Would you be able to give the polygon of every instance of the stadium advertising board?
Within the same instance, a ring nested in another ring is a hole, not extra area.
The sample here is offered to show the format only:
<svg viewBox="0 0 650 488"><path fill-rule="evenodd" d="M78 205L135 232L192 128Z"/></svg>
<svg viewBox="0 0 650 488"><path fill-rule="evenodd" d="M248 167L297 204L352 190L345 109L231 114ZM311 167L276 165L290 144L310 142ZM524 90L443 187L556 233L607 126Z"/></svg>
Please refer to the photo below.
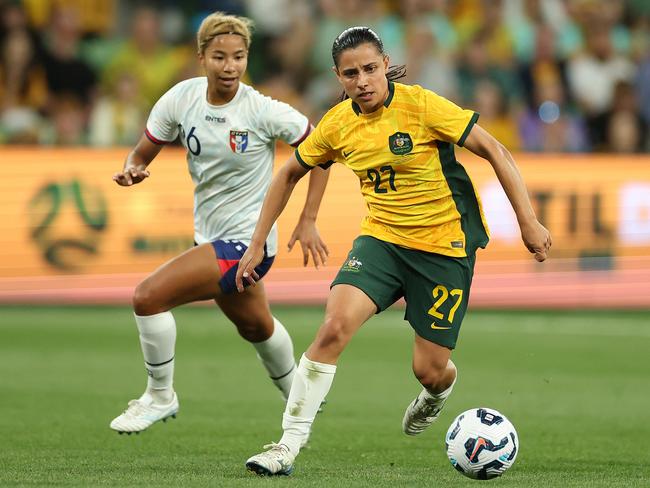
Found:
<svg viewBox="0 0 650 488"><path fill-rule="evenodd" d="M181 149L166 148L151 166L151 178L132 188L118 187L110 178L121 166L128 149L95 150L79 149L2 148L5 174L1 182L0 201L4 217L0 222L2 236L0 258L0 300L9 301L41 296L38 292L48 281L61 290L93 288L93 283L125 293L144 275L193 244L192 186ZM585 298L601 300L586 284L610 286L608 305L650 306L649 282L650 270L650 157L518 155L517 159L540 219L553 234L552 259L541 265L533 261L522 245L514 214L489 164L461 150L457 156L465 165L482 198L491 233L489 248L479 252L473 302L488 306L546 306L548 299L531 302L521 297L521 287L551 287L543 293L557 295L564 306L579 306ZM330 249L330 258L324 270L304 270L299 248L288 254L285 247L306 196L306 181L301 182L280 221L280 250L273 270L266 279L270 294L287 301L321 300L327 290L327 284L345 258L365 211L354 174L335 164L319 217L319 228ZM280 148L276 164L281 164L289 152ZM613 289L621 279L628 292Z"/></svg>

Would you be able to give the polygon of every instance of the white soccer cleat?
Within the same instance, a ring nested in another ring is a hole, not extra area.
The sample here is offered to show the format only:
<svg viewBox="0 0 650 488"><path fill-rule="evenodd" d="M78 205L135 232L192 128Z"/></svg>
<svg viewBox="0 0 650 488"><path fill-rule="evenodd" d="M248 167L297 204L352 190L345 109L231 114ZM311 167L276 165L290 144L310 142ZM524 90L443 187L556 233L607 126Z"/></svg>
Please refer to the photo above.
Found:
<svg viewBox="0 0 650 488"><path fill-rule="evenodd" d="M447 398L435 400L437 399L426 398L426 390L423 390L406 409L402 425L404 433L408 435L416 435L422 432L438 418Z"/></svg>
<svg viewBox="0 0 650 488"><path fill-rule="evenodd" d="M247 469L261 476L290 475L293 471L293 464L295 457L286 445L281 444L272 443L264 446L266 451L251 457L246 462Z"/></svg>
<svg viewBox="0 0 650 488"><path fill-rule="evenodd" d="M130 435L132 433L138 433L148 428L157 421L165 421L170 417L175 418L179 408L179 403L175 391L171 402L167 404L160 404L154 403L152 398L147 395L146 398L142 398L129 401L127 409L110 423L110 428L121 434L126 433Z"/></svg>

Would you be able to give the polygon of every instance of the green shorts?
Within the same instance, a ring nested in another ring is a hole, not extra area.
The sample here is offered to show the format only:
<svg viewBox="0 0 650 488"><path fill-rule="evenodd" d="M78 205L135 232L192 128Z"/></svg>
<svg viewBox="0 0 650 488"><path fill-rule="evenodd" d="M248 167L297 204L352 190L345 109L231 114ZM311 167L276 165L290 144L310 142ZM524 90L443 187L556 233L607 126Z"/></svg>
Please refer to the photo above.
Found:
<svg viewBox="0 0 650 488"><path fill-rule="evenodd" d="M339 284L348 284L360 289L376 304L378 313L384 310L400 298L404 297L406 302L405 320L409 322L419 336L431 342L453 349L456 344L459 332L467 307L475 260L475 255L463 258L457 258L406 248L368 236L362 235L355 239L353 246L331 286Z"/></svg>

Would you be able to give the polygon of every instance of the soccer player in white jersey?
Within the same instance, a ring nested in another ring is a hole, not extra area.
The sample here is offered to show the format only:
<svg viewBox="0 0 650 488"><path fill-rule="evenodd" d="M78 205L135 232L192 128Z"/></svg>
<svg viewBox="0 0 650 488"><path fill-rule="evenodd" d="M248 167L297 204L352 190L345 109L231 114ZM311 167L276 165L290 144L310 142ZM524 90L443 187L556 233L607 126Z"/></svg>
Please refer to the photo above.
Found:
<svg viewBox="0 0 650 488"><path fill-rule="evenodd" d="M288 105L264 96L240 80L246 69L251 36L249 20L216 12L204 19L197 33L199 60L207 76L183 81L169 90L153 107L143 136L127 157L122 171L112 177L121 186L136 185L149 176L148 166L164 145L179 136L187 152L187 162L194 185L194 218L196 246L161 266L137 286L133 298L134 313L148 377L146 390L139 399L130 401L126 410L111 422L110 427L121 433L140 432L158 421L177 414L179 404L173 385L176 326L171 308L198 300L213 299L237 328L240 335L252 344L269 375L284 397L288 397L296 365L291 338L281 323L272 316L263 286L250 287L243 293L236 293L234 280L238 262L250 242L265 194L272 178L275 140L281 139L296 147L310 132L311 126L306 117ZM289 243L289 249L300 239L306 265L310 254L316 266L325 261L328 252L315 227L315 218L327 181L328 171L320 170L312 174L304 210ZM269 270L277 250L277 232L275 228L266 242L264 259L255 272L261 277Z"/></svg>

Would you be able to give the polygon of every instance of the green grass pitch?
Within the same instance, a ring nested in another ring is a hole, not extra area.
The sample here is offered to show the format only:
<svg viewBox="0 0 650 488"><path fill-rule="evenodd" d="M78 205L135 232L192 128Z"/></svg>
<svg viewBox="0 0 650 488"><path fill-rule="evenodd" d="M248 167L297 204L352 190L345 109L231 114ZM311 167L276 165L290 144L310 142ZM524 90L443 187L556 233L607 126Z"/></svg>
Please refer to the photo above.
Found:
<svg viewBox="0 0 650 488"><path fill-rule="evenodd" d="M650 327L648 312L469 312L454 357L459 369L459 382L438 423L414 439L400 432L403 410L420 389L410 370L412 333L399 310L389 310L366 323L342 357L325 412L318 416L309 448L298 456L295 473L289 478L258 478L244 469L244 461L270 441L278 441L283 404L255 356L253 348L240 339L216 307L185 307L175 311L178 325L176 384L181 406L178 419L156 425L138 436L117 435L108 428L109 421L143 390L145 378L135 325L128 308L94 307L3 307L0 311L0 486L151 486L424 487L497 486L520 487L650 487ZM444 434L453 417L463 410L480 406L494 407L508 416L518 430L521 446L515 466L501 478L484 482L465 479L451 467L444 452ZM274 312L284 322L295 340L297 356L304 350L313 337L322 315L322 308L275 307Z"/></svg>

